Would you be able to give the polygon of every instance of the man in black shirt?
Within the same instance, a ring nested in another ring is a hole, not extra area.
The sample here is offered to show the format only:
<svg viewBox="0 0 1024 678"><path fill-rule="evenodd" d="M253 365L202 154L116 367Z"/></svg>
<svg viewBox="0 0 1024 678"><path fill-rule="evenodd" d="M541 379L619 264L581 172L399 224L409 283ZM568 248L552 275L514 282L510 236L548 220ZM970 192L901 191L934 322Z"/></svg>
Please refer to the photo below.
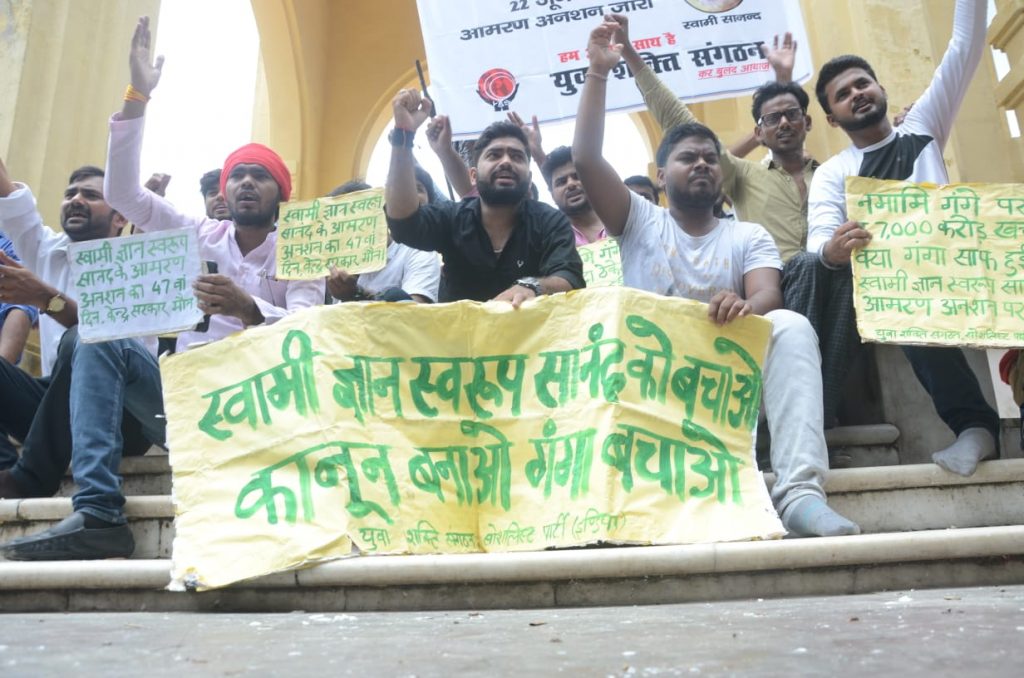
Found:
<svg viewBox="0 0 1024 678"><path fill-rule="evenodd" d="M492 299L512 302L514 307L535 296L584 287L582 263L576 251L572 229L566 216L556 209L528 198L531 179L528 141L519 126L508 122L497 122L486 128L475 144L470 172L480 195L457 203L420 206L416 195L412 141L416 130L427 118L431 103L414 90L401 90L393 101L395 128L390 135L393 151L385 190L387 222L395 241L418 249L439 252L444 260L438 301L443 302L467 299L482 301Z"/></svg>

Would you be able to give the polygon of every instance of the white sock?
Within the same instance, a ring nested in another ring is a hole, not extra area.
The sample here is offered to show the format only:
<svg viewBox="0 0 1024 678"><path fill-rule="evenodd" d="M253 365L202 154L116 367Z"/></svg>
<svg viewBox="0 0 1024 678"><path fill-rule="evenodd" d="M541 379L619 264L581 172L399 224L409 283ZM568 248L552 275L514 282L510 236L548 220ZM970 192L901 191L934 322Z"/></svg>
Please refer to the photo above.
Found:
<svg viewBox="0 0 1024 678"><path fill-rule="evenodd" d="M801 537L818 536L839 536L860 534L859 526L837 513L828 506L824 500L812 495L807 495L796 500L785 509L781 518L784 526L791 536Z"/></svg>
<svg viewBox="0 0 1024 678"><path fill-rule="evenodd" d="M947 471L966 477L974 473L980 461L996 457L996 441L992 434L986 429L979 427L973 427L961 432L954 443L948 447L933 454L932 458L935 463Z"/></svg>

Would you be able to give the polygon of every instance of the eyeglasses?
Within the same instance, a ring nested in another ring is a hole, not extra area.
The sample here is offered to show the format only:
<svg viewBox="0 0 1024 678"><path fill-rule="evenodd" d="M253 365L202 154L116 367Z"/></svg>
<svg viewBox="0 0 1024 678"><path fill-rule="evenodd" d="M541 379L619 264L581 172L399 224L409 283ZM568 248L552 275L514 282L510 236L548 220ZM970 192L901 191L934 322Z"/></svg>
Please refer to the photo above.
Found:
<svg viewBox="0 0 1024 678"><path fill-rule="evenodd" d="M774 127L778 125L784 116L791 124L799 121L804 117L804 113L802 109L798 107L794 107L781 111L769 113L762 116L758 121L758 125L764 127Z"/></svg>

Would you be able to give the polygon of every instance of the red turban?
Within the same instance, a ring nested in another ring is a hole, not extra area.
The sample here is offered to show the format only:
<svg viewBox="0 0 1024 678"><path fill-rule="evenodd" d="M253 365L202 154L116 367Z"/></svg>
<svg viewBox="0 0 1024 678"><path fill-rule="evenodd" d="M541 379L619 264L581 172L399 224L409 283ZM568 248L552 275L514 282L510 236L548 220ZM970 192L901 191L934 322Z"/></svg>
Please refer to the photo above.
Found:
<svg viewBox="0 0 1024 678"><path fill-rule="evenodd" d="M227 179L235 166L241 164L258 164L266 169L279 186L282 201L286 202L290 199L291 191L291 182L290 173L284 162L276 152L262 144L250 143L235 150L225 160L220 179L220 192L224 195Z"/></svg>
<svg viewBox="0 0 1024 678"><path fill-rule="evenodd" d="M1020 354L1019 350L1014 349L1007 352L1002 358L999 365L1001 380L1008 384L1012 384L1010 378L1016 364L1019 359Z"/></svg>

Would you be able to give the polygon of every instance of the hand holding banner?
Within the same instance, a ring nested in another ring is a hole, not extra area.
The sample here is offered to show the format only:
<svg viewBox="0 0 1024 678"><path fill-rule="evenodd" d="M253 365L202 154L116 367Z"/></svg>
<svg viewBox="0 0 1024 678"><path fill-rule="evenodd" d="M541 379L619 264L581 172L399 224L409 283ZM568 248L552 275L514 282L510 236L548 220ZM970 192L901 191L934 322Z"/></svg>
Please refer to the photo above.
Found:
<svg viewBox="0 0 1024 678"><path fill-rule="evenodd" d="M779 537L782 530L752 456L770 322L751 316L719 328L708 321L706 305L622 288L605 288L539 298L514 311L508 304L464 302L438 305L350 304L309 310L161 361L177 516L172 587L208 588L325 559L350 556L353 541L363 553L419 553L535 550L603 541L646 544L721 541Z"/></svg>
<svg viewBox="0 0 1024 678"><path fill-rule="evenodd" d="M203 318L192 291L192 284L200 273L199 245L195 233L191 228L71 243L68 250L71 289L68 294L79 302L79 336L87 343L176 332L192 328Z"/></svg>
<svg viewBox="0 0 1024 678"><path fill-rule="evenodd" d="M864 339L886 343L990 347L1016 347L1024 345L1024 186L1017 184L954 184L941 186L847 176L846 195L849 218L860 222L873 236L868 246L855 252L852 260L858 332Z"/></svg>

